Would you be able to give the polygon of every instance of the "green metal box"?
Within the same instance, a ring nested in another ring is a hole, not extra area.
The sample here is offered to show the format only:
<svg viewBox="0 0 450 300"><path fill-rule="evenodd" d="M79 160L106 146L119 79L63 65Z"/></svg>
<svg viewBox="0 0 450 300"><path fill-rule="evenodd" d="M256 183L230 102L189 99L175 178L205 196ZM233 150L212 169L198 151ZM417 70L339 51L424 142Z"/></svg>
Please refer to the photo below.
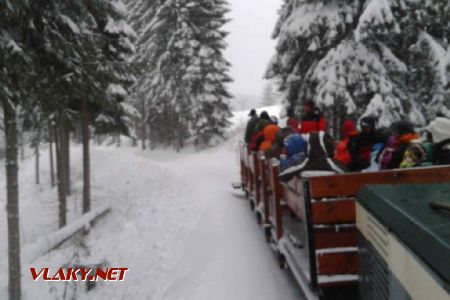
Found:
<svg viewBox="0 0 450 300"><path fill-rule="evenodd" d="M411 256L410 260L415 260L430 276L437 285L445 291L442 295L447 294L449 300L450 280L450 211L432 209L430 203L435 202L450 206L450 183L448 184L404 185L381 185L367 186L357 194L357 224L360 235L361 246L363 250L372 249L378 253L385 262L389 270L391 264L398 266L406 261L404 257L394 257L400 253L407 253L402 256ZM413 277L403 280L407 286L402 284L409 296L408 285L414 289ZM361 255L360 266L368 266L366 261L369 256ZM416 272L413 267L406 265L403 273ZM395 250L394 244L404 248L405 252ZM368 274L360 274L360 278L366 278ZM396 276L389 277L397 280ZM368 272L367 269L360 272Z"/></svg>

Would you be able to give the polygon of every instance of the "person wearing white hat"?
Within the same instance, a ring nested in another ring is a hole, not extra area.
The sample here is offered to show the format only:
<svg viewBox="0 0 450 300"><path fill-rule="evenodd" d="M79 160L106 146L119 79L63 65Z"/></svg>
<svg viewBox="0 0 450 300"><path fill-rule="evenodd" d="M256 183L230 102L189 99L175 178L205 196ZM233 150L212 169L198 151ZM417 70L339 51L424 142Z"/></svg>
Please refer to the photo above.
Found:
<svg viewBox="0 0 450 300"><path fill-rule="evenodd" d="M450 164L450 119L441 117L438 117L429 124L424 130L431 135L432 142L435 144L436 154L436 165L445 165Z"/></svg>

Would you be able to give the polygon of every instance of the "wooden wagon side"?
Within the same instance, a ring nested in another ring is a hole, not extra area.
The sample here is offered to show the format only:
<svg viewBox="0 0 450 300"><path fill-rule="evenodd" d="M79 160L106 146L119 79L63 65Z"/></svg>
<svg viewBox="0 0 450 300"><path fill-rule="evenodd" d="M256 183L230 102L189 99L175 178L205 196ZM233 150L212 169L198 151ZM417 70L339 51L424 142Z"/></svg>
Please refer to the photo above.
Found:
<svg viewBox="0 0 450 300"><path fill-rule="evenodd" d="M278 232L282 232L282 236L279 240L279 246L290 268L305 291L306 288L313 296L334 299L349 299L356 296L358 261L358 251L356 238L355 215L355 195L364 186L370 184L432 183L445 182L450 182L450 166L413 169L394 170L372 173L356 173L337 175L297 177L288 184L283 184L284 197L290 213L281 213L281 229L276 228Z"/></svg>

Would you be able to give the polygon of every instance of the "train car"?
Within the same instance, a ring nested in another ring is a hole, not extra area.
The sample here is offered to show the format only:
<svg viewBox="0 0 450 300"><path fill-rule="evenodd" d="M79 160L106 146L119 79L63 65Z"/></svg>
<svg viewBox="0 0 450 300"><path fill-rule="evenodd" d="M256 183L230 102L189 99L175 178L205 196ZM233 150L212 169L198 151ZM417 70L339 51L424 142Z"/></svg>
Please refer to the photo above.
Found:
<svg viewBox="0 0 450 300"><path fill-rule="evenodd" d="M421 299L446 300L450 299L450 184L383 186L367 186L358 194L356 208L359 254L360 299L407 300Z"/></svg>
<svg viewBox="0 0 450 300"><path fill-rule="evenodd" d="M355 195L361 188L369 184L388 184L421 183L450 182L450 166L392 170L373 173L364 173L334 174L319 172L306 172L287 183L278 182L279 166L276 160L265 160L263 155L247 154L247 158L241 156L241 161L249 160L254 162L255 166L247 166L248 171L240 171L251 175L242 179L242 185L254 206L258 203L257 215L266 232L267 239L278 256L280 266L290 269L308 299L356 299L358 291L358 250L356 228Z"/></svg>

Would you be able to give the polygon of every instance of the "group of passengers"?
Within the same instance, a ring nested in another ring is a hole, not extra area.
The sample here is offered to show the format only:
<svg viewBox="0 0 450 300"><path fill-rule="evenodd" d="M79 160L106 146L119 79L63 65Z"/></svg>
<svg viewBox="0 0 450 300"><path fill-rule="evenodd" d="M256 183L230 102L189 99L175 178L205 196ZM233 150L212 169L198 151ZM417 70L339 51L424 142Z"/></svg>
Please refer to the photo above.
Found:
<svg viewBox="0 0 450 300"><path fill-rule="evenodd" d="M335 142L331 135L327 134L327 122L324 116L312 101L305 101L303 105L303 117L297 118L292 108L287 110L287 127L280 128L277 118L271 117L265 110L258 117L255 110L251 110L245 136L245 140L249 151L262 151L266 158L276 158L280 160L280 180L286 181L302 171L328 171L340 173L347 172L364 172L435 165L445 165L450 164L450 119L438 117L434 120L420 132L415 130L413 124L408 121L396 121L388 128L377 128L377 118L370 116L362 117L357 124L352 120L345 120L341 127L342 140Z"/></svg>

